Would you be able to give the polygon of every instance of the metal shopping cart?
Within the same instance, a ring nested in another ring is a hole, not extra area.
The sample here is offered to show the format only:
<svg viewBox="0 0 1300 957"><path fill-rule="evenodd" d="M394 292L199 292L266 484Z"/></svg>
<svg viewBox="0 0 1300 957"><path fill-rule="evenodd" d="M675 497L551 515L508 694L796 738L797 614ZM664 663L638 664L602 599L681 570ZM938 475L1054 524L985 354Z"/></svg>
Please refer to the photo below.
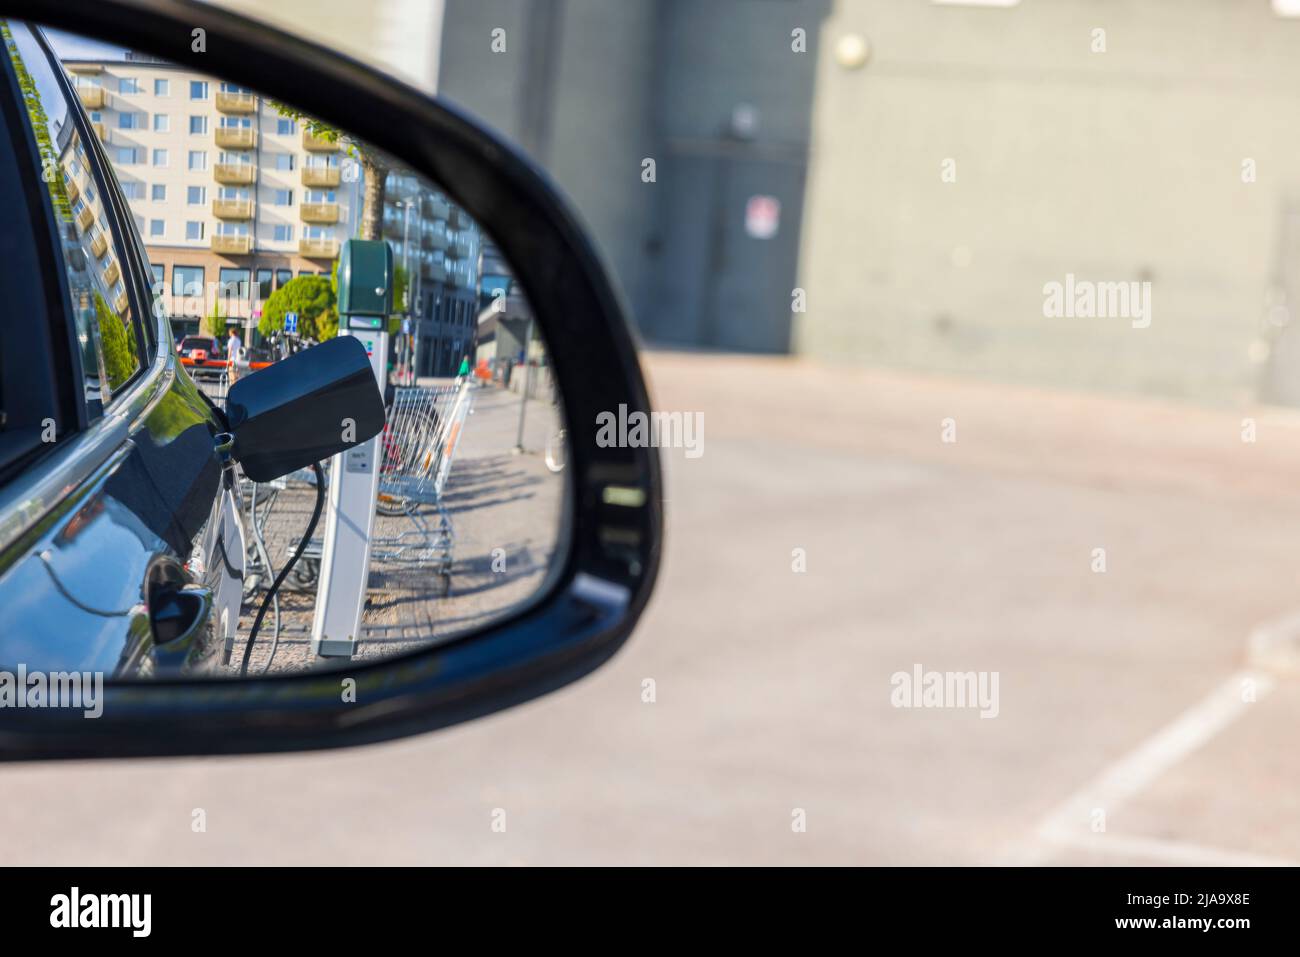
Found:
<svg viewBox="0 0 1300 957"><path fill-rule="evenodd" d="M443 579L442 591L448 590L453 556L454 536L451 518L443 502L443 492L473 398L468 380L449 386L396 388L380 444L382 455L377 511L382 516L407 518L412 527L392 535L374 537L371 543L371 560L412 564L423 567L433 564Z"/></svg>
<svg viewBox="0 0 1300 957"><path fill-rule="evenodd" d="M218 371L198 370L191 370L191 377L200 390L218 407L224 409L230 385L229 371L223 368Z"/></svg>

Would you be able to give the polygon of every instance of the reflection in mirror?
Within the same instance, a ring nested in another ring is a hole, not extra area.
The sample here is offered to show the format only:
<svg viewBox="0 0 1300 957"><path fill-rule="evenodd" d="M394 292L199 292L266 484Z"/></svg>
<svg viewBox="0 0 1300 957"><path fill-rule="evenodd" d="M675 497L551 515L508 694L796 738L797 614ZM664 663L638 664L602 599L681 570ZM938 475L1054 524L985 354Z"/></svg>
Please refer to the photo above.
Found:
<svg viewBox="0 0 1300 957"><path fill-rule="evenodd" d="M218 408L234 382L338 335L356 335L379 359L385 379L385 425L368 463L356 457L324 463L327 489L340 481L339 472L378 473L359 635L346 628L320 634L328 600L347 608L346 588L323 587L331 524L323 519L310 541L301 540L317 497L311 469L259 484L242 475L223 512L219 499L183 561L191 585L219 585L222 545L245 538L236 627L222 620L220 595L195 654L175 657L122 647L116 678L175 673L219 677L337 668L445 641L526 607L544 588L564 549L566 484L562 411L540 327L498 246L441 187L343 130L235 83L84 38L49 32L49 37L122 188L149 258L154 308L168 317L179 363ZM382 240L391 248L393 304L384 316L340 314L338 265L343 244L349 240ZM296 562L269 607L255 644L248 646L249 628L275 577L296 554ZM353 558L338 551L336 565Z"/></svg>

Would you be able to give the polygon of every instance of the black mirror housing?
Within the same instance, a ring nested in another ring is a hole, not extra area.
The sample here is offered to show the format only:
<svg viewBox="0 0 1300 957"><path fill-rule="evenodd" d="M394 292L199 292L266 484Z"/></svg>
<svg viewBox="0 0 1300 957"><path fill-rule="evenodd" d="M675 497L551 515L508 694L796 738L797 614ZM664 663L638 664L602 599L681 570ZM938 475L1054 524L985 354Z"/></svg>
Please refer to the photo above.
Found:
<svg viewBox="0 0 1300 957"><path fill-rule="evenodd" d="M527 298L548 348L549 372L563 400L567 476L563 532L551 575L528 604L445 642L424 645L383 660L354 660L345 668L216 681L181 676L105 682L102 716L89 722L75 709L0 709L0 760L253 753L355 746L421 733L499 711L568 685L605 663L626 641L654 589L662 544L663 508L658 450L649 444L598 442L597 418L619 408L649 416L651 407L624 304L585 230L543 172L509 144L451 106L328 49L213 5L161 0L0 0L0 13L149 54L243 85L347 130L437 185L493 240ZM360 343L344 338L309 349L302 358L318 361L338 349L337 364L318 368L295 357L234 384L227 399L234 449L251 479L276 476L367 439L383 427L383 405ZM358 422L352 443L341 441L340 421L349 416ZM342 679L355 680L356 698L339 694ZM206 50L191 48L195 29L205 31Z"/></svg>
<svg viewBox="0 0 1300 957"><path fill-rule="evenodd" d="M365 347L354 337L340 336L296 354L237 381L230 389L225 412L234 441L231 454L252 481L266 482L305 467L369 440L383 429L385 415L383 402Z"/></svg>

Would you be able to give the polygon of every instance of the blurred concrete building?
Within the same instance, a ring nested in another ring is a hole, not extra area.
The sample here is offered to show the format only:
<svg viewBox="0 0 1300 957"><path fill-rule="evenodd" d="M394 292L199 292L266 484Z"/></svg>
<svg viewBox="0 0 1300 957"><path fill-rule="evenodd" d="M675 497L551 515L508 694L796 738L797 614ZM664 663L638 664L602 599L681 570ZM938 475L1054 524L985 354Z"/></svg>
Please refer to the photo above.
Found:
<svg viewBox="0 0 1300 957"><path fill-rule="evenodd" d="M1283 0L998 0L709 0L446 0L440 55L439 91L496 126L541 160L576 203L621 279L643 334L650 341L812 356L1020 381L1231 400L1254 396L1300 400L1300 348L1289 322L1300 293L1300 121L1292 105L1300 80L1300 26ZM1070 274L1094 282L1151 282L1152 322L1140 330L1124 320L1045 317L1044 286Z"/></svg>

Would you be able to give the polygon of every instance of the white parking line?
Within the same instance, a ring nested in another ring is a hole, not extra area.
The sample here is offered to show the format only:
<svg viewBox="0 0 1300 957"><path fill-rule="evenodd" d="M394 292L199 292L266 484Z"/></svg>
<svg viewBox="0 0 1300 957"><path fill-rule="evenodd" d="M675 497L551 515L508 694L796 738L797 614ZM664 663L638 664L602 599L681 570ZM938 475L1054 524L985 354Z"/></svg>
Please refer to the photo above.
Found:
<svg viewBox="0 0 1300 957"><path fill-rule="evenodd" d="M1120 853L1127 851L1187 863L1209 863L1211 859L1229 856L1239 860L1252 856L1173 841L1159 841L1093 832L1094 814L1100 811L1110 823L1116 810L1126 801L1145 789L1151 782L1231 724L1274 688L1273 677L1262 671L1244 669L1230 676L1207 696L1104 771L1045 817L1036 830L1037 845L1014 857L1012 863L1034 863L1061 847L1086 847L1097 850L1107 846ZM1253 689L1253 695L1245 695L1246 688Z"/></svg>

